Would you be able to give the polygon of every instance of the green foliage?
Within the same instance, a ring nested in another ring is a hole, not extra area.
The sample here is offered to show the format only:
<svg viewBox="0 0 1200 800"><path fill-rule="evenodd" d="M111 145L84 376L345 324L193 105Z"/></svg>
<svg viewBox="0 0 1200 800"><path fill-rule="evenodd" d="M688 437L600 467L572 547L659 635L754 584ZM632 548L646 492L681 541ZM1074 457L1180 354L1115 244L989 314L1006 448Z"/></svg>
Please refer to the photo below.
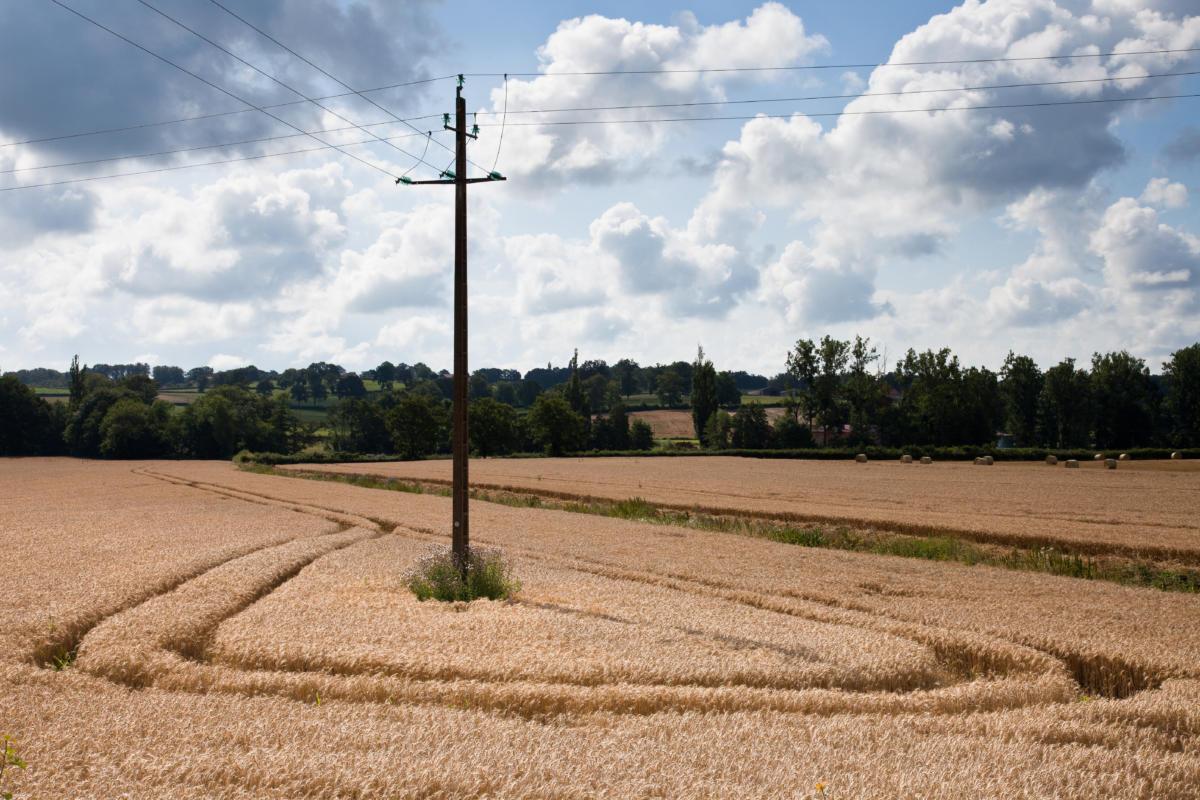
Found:
<svg viewBox="0 0 1200 800"><path fill-rule="evenodd" d="M387 453L393 451L392 438L387 425L384 408L378 403L363 399L351 397L338 402L330 412L328 420L332 432L331 443L336 450L366 453Z"/></svg>
<svg viewBox="0 0 1200 800"><path fill-rule="evenodd" d="M702 348L699 348L693 368L693 384L690 396L694 431L702 446L707 444L706 428L709 418L718 410L717 377L713 363L706 359Z"/></svg>
<svg viewBox="0 0 1200 800"><path fill-rule="evenodd" d="M667 409L681 405L682 400L683 388L683 379L675 370L668 368L659 373L656 382L655 391L660 404Z"/></svg>
<svg viewBox="0 0 1200 800"><path fill-rule="evenodd" d="M547 453L556 456L564 453L581 449L586 442L585 422L582 416L575 411L564 397L556 392L550 392L538 396L528 416L529 429L535 443Z"/></svg>
<svg viewBox="0 0 1200 800"><path fill-rule="evenodd" d="M151 458L160 457L168 452L169 448L166 437L166 429L171 411L170 405L159 401L150 407L142 399L130 396L119 400L108 409L101 422L99 453L106 458Z"/></svg>
<svg viewBox="0 0 1200 800"><path fill-rule="evenodd" d="M36 392L18 381L14 375L0 376L0 456L11 456L55 454L62 450L62 436L66 421L66 407L60 403L52 404L37 396Z"/></svg>
<svg viewBox="0 0 1200 800"><path fill-rule="evenodd" d="M728 408L737 407L742 403L742 395L732 374L726 370L716 374L716 384L717 402L719 406Z"/></svg>
<svg viewBox="0 0 1200 800"><path fill-rule="evenodd" d="M749 404L740 407L732 419L730 441L733 448L762 449L769 447L772 433L765 409L759 404Z"/></svg>
<svg viewBox="0 0 1200 800"><path fill-rule="evenodd" d="M424 393L406 392L386 414L386 423L396 452L409 459L417 459L436 452L448 445L451 421L445 401L435 399Z"/></svg>
<svg viewBox="0 0 1200 800"><path fill-rule="evenodd" d="M640 418L633 420L630 429L630 448L635 451L649 451L653 449L654 443L653 431L650 425Z"/></svg>
<svg viewBox="0 0 1200 800"><path fill-rule="evenodd" d="M866 443L880 421L882 409L885 402L884 384L879 375L871 373L871 365L879 360L877 349L870 344L870 340L856 335L853 343L849 343L849 369L843 383L843 390L848 410L848 419L855 440ZM796 437L802 438L802 434L788 430L794 441ZM779 446L803 446L803 445L781 445Z"/></svg>
<svg viewBox="0 0 1200 800"><path fill-rule="evenodd" d="M1091 384L1094 442L1099 447L1123 448L1146 442L1151 434L1156 413L1156 391L1144 362L1125 351L1103 354L1095 354L1092 361Z"/></svg>
<svg viewBox="0 0 1200 800"><path fill-rule="evenodd" d="M810 429L799 422L796 418L789 414L784 414L776 420L771 439L776 447L788 449L809 448L816 446Z"/></svg>
<svg viewBox="0 0 1200 800"><path fill-rule="evenodd" d="M511 566L499 549L475 547L469 550L465 572L449 547L437 546L430 550L404 577L405 583L420 601L435 600L446 602L470 602L477 599L505 600L514 596L520 589L520 583L512 573Z"/></svg>
<svg viewBox="0 0 1200 800"><path fill-rule="evenodd" d="M469 439L472 452L482 457L508 454L517 449L520 443L520 433L517 415L514 408L488 396L470 402L468 424Z"/></svg>
<svg viewBox="0 0 1200 800"><path fill-rule="evenodd" d="M7 734L0 734L0 800L12 800L13 796L12 791L7 789L5 776L9 768L24 770L28 765L20 755L15 746L15 740Z"/></svg>
<svg viewBox="0 0 1200 800"><path fill-rule="evenodd" d="M294 437L299 424L290 411L280 407L279 401L263 397L245 387L230 385L216 386L183 409L177 424L177 446L181 454L198 458L228 458L241 449L266 450L298 444L287 440Z"/></svg>
<svg viewBox="0 0 1200 800"><path fill-rule="evenodd" d="M1010 350L1001 369L999 386L1004 407L1004 417L1006 430L1014 436L1019 444L1026 446L1036 443L1039 396L1042 390L1043 376L1033 359L1027 356L1017 356Z"/></svg>
<svg viewBox="0 0 1200 800"><path fill-rule="evenodd" d="M709 417L705 427L704 446L711 449L725 449L731 446L732 416L724 411L718 410Z"/></svg>
<svg viewBox="0 0 1200 800"><path fill-rule="evenodd" d="M1169 426L1169 438L1174 444L1200 444L1200 342L1172 353L1170 359L1163 364L1163 375L1166 386L1164 405Z"/></svg>
<svg viewBox="0 0 1200 800"><path fill-rule="evenodd" d="M1085 447L1090 443L1091 385L1087 371L1076 369L1074 359L1068 358L1046 371L1038 405L1038 437L1040 442L1055 447Z"/></svg>
<svg viewBox="0 0 1200 800"><path fill-rule="evenodd" d="M338 398L361 398L366 397L367 391L362 379L355 373L346 373L338 378L335 384L334 391Z"/></svg>

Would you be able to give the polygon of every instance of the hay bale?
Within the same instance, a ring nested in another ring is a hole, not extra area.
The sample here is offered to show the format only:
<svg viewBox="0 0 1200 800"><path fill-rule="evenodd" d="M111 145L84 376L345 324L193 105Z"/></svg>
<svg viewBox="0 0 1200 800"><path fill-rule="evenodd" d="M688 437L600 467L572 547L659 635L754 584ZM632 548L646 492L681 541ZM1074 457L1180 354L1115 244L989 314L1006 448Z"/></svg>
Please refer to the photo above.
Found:
<svg viewBox="0 0 1200 800"><path fill-rule="evenodd" d="M994 460L992 456L982 456L974 458L974 463L977 465L985 465L989 466L993 464Z"/></svg>
<svg viewBox="0 0 1200 800"><path fill-rule="evenodd" d="M1117 459L1107 458L1104 462L1106 469L1117 469Z"/></svg>
<svg viewBox="0 0 1200 800"><path fill-rule="evenodd" d="M932 464L932 458L928 456L922 456L920 460L920 464Z"/></svg>
<svg viewBox="0 0 1200 800"><path fill-rule="evenodd" d="M1052 455L1047 455L1045 459L1045 463L1052 466L1057 465L1058 461L1057 456L1050 454Z"/></svg>
<svg viewBox="0 0 1200 800"><path fill-rule="evenodd" d="M984 457L984 464L990 466L994 464L994 458L989 455Z"/></svg>
<svg viewBox="0 0 1200 800"><path fill-rule="evenodd" d="M909 454L903 454L901 457L901 463L909 464L913 463L913 457Z"/></svg>
<svg viewBox="0 0 1200 800"><path fill-rule="evenodd" d="M1079 464L1078 460L1074 459L1070 459L1065 462L1065 468L1072 468L1076 469L1079 468Z"/></svg>
<svg viewBox="0 0 1200 800"><path fill-rule="evenodd" d="M1173 460L1182 460L1182 453L1175 451L1177 452L1172 452L1170 458Z"/></svg>
<svg viewBox="0 0 1200 800"><path fill-rule="evenodd" d="M1096 453L1093 458L1096 461L1100 461L1105 459L1105 457L1104 453Z"/></svg>
<svg viewBox="0 0 1200 800"><path fill-rule="evenodd" d="M867 463L868 459L867 454L860 453L855 456L855 461L858 463Z"/></svg>
<svg viewBox="0 0 1200 800"><path fill-rule="evenodd" d="M1119 461L1131 461L1131 456L1127 453L1123 453L1119 455Z"/></svg>
<svg viewBox="0 0 1200 800"><path fill-rule="evenodd" d="M973 463L976 465L981 465L983 462L982 458L978 456L974 458Z"/></svg>

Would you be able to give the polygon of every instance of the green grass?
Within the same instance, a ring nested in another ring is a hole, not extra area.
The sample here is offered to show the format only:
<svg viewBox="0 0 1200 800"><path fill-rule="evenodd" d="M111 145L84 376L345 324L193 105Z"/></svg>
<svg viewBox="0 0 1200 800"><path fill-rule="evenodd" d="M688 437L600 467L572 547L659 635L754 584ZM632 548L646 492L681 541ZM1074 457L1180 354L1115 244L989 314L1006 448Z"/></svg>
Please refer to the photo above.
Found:
<svg viewBox="0 0 1200 800"><path fill-rule="evenodd" d="M437 546L424 556L405 576L405 582L420 601L435 600L446 602L470 602L477 599L503 600L513 597L520 589L520 582L512 575L511 566L498 549L476 547L470 548L465 571L448 547Z"/></svg>
<svg viewBox="0 0 1200 800"><path fill-rule="evenodd" d="M766 406L783 406L785 397L779 396L749 395L744 393L741 397L741 402L743 405L754 404Z"/></svg>
<svg viewBox="0 0 1200 800"><path fill-rule="evenodd" d="M1200 569L1166 569L1156 563L1131 559L1115 559L1107 562L1053 548L988 547L943 534L916 535L829 525L797 526L789 523L734 515L721 515L659 507L644 498L573 500L546 497L527 492L474 489L470 492L471 499L514 507L551 509L762 538L785 544L972 565L982 565L1177 592L1200 593ZM262 465L240 464L241 468L260 473L345 483L366 488L450 496L450 487L440 484L314 471L290 471Z"/></svg>

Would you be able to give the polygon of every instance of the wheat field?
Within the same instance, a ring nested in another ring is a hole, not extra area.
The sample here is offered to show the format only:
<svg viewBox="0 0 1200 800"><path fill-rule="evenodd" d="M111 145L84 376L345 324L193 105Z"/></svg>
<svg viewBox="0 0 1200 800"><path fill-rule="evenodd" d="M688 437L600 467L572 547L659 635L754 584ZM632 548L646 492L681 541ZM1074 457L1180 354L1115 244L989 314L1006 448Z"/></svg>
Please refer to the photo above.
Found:
<svg viewBox="0 0 1200 800"><path fill-rule="evenodd" d="M217 462L104 463L27 458L0 462L0 523L5 533L0 614L0 733L12 735L29 767L3 777L15 797L251 798L682 797L1192 798L1200 778L1200 597L1037 574L794 546L748 537L542 509L472 504L473 542L505 548L523 585L514 602L419 603L404 586L403 572L430 547L447 539L450 499L246 472ZM1186 506L1196 473L1127 470L1141 494L1074 486L1105 500L1104 518L1127 520L1125 535L1160 535L1162 546L1187 547ZM666 459L652 478L665 494L693 479L724 490L713 502L733 502L726 465L709 478L668 472L714 461ZM903 496L901 467L854 473L864 514L883 496ZM946 469L946 504L973 491L957 481L1031 482L1021 469ZM583 480L571 462L494 462L533 473L569 486ZM1004 530L1003 496L983 494L980 528ZM740 494L762 508L788 477ZM1061 535L1088 537L1069 512L1058 524ZM779 494L781 510L799 507L803 498ZM487 481L489 461L473 467ZM437 463L395 467L436 470Z"/></svg>
<svg viewBox="0 0 1200 800"><path fill-rule="evenodd" d="M630 458L478 459L471 462L471 482L476 487L534 492L553 497L623 500L638 496L666 508L793 520L870 526L906 532L942 532L988 543L1057 546L1079 552L1172 558L1200 564L1200 461L1122 462L1118 470L1106 470L1101 463L1088 463L1076 471L1035 462L998 462L989 468L959 461L927 465L890 462L817 461L723 457ZM283 466L279 469L363 475L448 483L450 461L425 461Z"/></svg>

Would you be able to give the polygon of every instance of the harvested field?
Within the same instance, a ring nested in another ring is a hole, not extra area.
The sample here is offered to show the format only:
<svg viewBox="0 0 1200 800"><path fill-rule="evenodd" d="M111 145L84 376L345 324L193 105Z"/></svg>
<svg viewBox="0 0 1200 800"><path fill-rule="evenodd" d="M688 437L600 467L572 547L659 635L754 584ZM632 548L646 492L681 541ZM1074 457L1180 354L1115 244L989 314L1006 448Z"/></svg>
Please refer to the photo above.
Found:
<svg viewBox="0 0 1200 800"><path fill-rule="evenodd" d="M401 574L431 543L446 541L449 499L243 472L224 462L94 463L47 459L0 462L0 522L9 536L0 574L7 602L0 610L0 731L14 736L30 768L11 776L16 796L247 797L1083 797L1187 798L1200 778L1200 598L1034 574L796 547L738 536L554 511L476 503L472 511L474 540L506 548L525 587L513 603L419 604L403 586ZM51 669L44 655L69 650L74 661Z"/></svg>
<svg viewBox="0 0 1200 800"><path fill-rule="evenodd" d="M696 435L691 412L687 410L665 410L657 410L630 412L628 416L632 419L641 419L650 425L656 438L669 439L694 439ZM781 407L769 407L764 409L768 419L773 422L785 413L785 409Z"/></svg>
<svg viewBox="0 0 1200 800"><path fill-rule="evenodd" d="M619 499L642 498L662 507L791 520L869 526L905 532L946 533L986 543L1056 546L1087 554L1112 554L1165 559L1200 565L1200 461L1123 462L1118 470L1105 470L1102 463L1086 463L1079 471L1027 462L999 462L987 468L959 461L928 465L876 462L779 460L724 457L639 458L491 459L471 462L472 486L534 492L554 497ZM422 461L285 467L281 468L440 482L450 479L450 461Z"/></svg>

